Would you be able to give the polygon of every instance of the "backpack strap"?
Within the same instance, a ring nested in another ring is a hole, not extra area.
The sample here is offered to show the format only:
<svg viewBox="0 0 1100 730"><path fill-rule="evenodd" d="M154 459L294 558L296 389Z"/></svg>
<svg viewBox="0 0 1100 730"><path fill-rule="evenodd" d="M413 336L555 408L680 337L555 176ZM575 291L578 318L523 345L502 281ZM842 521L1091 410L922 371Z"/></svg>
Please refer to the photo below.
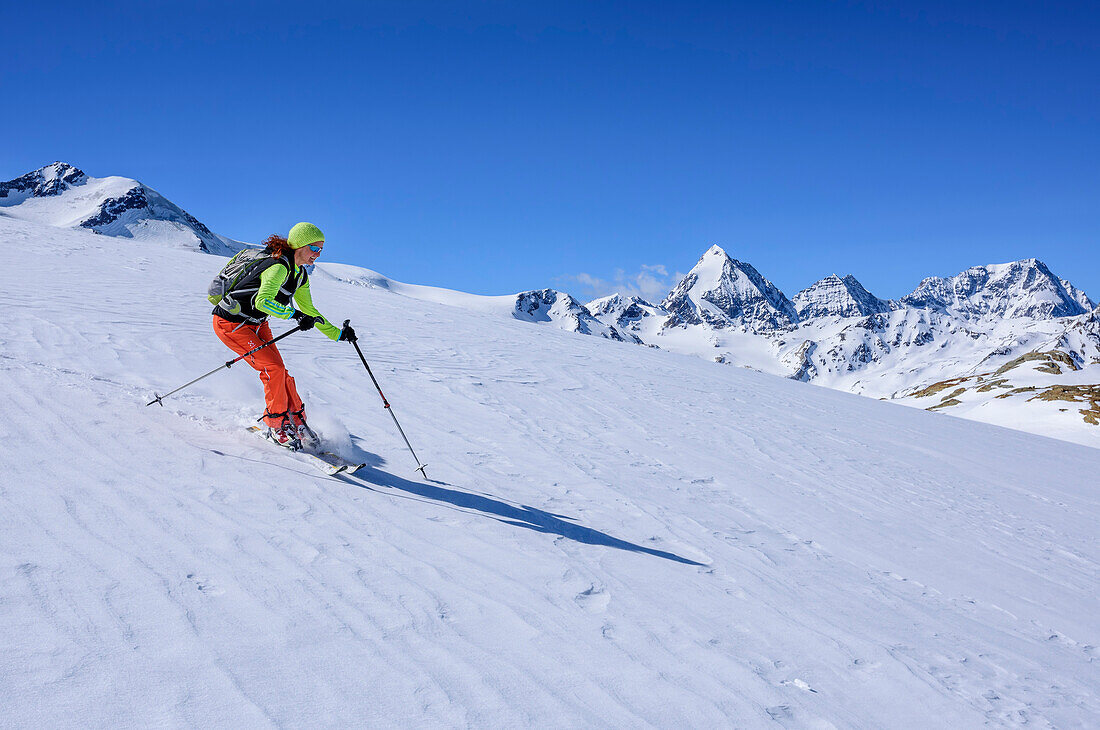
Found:
<svg viewBox="0 0 1100 730"><path fill-rule="evenodd" d="M289 293L293 296L293 293L305 285L308 281L308 272L306 266L295 266L292 258L294 254L289 254L278 259L276 263L281 263L288 270L288 276L286 281L281 289ZM297 273L294 272L297 267Z"/></svg>

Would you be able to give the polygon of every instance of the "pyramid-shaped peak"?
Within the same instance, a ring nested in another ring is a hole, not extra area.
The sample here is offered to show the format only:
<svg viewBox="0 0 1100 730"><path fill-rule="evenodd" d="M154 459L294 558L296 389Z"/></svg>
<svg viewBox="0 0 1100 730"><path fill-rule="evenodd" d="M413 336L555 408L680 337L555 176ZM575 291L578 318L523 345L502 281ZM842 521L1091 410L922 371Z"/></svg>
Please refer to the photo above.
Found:
<svg viewBox="0 0 1100 730"><path fill-rule="evenodd" d="M833 273L816 282L811 286L820 286L824 285L837 286L844 286L848 287L855 286L861 286L858 281L851 275L846 275L842 277Z"/></svg>
<svg viewBox="0 0 1100 730"><path fill-rule="evenodd" d="M722 281L734 281L747 275L751 278L756 278L760 276L751 265L740 261L730 256L721 246L714 244L704 252L688 275L694 275L698 280L711 284L716 284Z"/></svg>
<svg viewBox="0 0 1100 730"><path fill-rule="evenodd" d="M805 319L823 316L858 317L890 311L890 305L868 292L855 277L849 274L842 277L835 274L831 274L800 292L792 300L800 318Z"/></svg>
<svg viewBox="0 0 1100 730"><path fill-rule="evenodd" d="M662 304L677 325L704 324L717 329L738 325L752 331L766 331L793 324L798 319L794 308L781 291L765 278L750 264L731 258L722 247L715 244L708 249L684 279L671 291Z"/></svg>

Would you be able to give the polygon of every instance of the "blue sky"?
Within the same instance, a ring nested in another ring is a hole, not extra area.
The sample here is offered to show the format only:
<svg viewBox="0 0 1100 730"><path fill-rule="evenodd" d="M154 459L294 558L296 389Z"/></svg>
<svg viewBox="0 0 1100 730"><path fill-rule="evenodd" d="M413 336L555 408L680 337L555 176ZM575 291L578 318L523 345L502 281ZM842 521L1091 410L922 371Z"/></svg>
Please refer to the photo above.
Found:
<svg viewBox="0 0 1100 730"><path fill-rule="evenodd" d="M595 3L297 2L153 2L139 3L4 3L0 8L5 61L0 71L0 179L9 179L60 158L95 176L124 175L148 183L221 234L253 242L307 218L327 233L326 259L365 266L404 281L492 295L551 286L585 297L632 286L656 298L714 242L757 268L790 295L829 273L853 274L879 297L904 296L926 275L951 275L969 266L1035 256L1100 299L1100 11L1094 3L736 2Z"/></svg>

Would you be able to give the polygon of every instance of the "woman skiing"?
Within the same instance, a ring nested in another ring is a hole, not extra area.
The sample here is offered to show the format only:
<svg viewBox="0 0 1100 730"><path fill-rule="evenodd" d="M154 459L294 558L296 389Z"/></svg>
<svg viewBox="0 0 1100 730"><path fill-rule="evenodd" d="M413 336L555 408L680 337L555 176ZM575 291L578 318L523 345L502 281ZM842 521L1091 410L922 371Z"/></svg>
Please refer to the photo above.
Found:
<svg viewBox="0 0 1100 730"><path fill-rule="evenodd" d="M324 247L324 235L316 225L302 221L292 227L287 238L273 234L264 241L266 257L262 257L246 271L213 310L213 328L220 340L240 356L273 338L267 321L268 315L285 320L294 318L302 330L316 328L334 341L355 341L355 334L350 326L340 329L328 322L318 311L312 302L306 266L313 265ZM303 403L276 347L272 344L247 357L246 361L258 372L265 391L266 410L262 418L268 429L267 435L277 443L292 449L316 442L316 436L306 423Z"/></svg>

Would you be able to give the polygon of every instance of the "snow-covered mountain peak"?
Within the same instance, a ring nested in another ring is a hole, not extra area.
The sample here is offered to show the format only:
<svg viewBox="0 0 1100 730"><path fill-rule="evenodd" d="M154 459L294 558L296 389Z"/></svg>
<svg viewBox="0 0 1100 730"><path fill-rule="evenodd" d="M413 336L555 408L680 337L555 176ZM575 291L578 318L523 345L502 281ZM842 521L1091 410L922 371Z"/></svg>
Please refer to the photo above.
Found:
<svg viewBox="0 0 1100 730"><path fill-rule="evenodd" d="M718 329L737 326L750 331L768 331L791 325L799 320L794 307L784 294L750 264L733 259L719 245L713 245L703 255L695 266L665 299L662 305L670 314L669 326L703 324Z"/></svg>
<svg viewBox="0 0 1100 730"><path fill-rule="evenodd" d="M704 253L690 273L697 273L703 281L716 282L724 276L728 276L728 270L730 266L736 267L741 263L728 254L721 246L714 244Z"/></svg>
<svg viewBox="0 0 1100 730"><path fill-rule="evenodd" d="M583 334L597 335L619 341L624 339L615 327L597 319L571 295L551 289L523 292L516 295L513 316L519 320L538 322L550 322L562 329Z"/></svg>
<svg viewBox="0 0 1100 730"><path fill-rule="evenodd" d="M618 293L594 300L585 305L585 309L601 322L622 334L623 338L641 344L646 344L640 335L644 332L657 331L660 326L658 322L662 323L668 319L668 311L661 307L634 295L622 295Z"/></svg>
<svg viewBox="0 0 1100 730"><path fill-rule="evenodd" d="M6 182L0 182L0 206L9 207L20 203L28 198L57 196L74 186L82 184L88 179L85 173L72 165L58 161Z"/></svg>
<svg viewBox="0 0 1100 730"><path fill-rule="evenodd" d="M996 317L1046 319L1079 315L1087 312L1087 307L1067 291L1060 279L1039 259L1030 258L1007 263L972 267L950 278L932 277L924 279L915 291L900 301L905 306L934 309L969 318L992 316Z"/></svg>
<svg viewBox="0 0 1100 730"><path fill-rule="evenodd" d="M858 317L890 311L890 304L869 293L853 275L847 275L843 277L832 274L800 292L794 297L793 303L801 320L822 316Z"/></svg>
<svg viewBox="0 0 1100 730"><path fill-rule="evenodd" d="M635 295L624 295L617 293L612 295L596 299L585 305L589 312L596 316L600 316L612 313L617 315L633 308L657 309L655 305Z"/></svg>
<svg viewBox="0 0 1100 730"><path fill-rule="evenodd" d="M0 183L0 206L9 217L64 228L85 228L101 234L149 241L216 254L230 254L240 250L242 244L214 233L201 222L154 190L135 180L122 177L93 178L68 163L56 162L9 181Z"/></svg>

